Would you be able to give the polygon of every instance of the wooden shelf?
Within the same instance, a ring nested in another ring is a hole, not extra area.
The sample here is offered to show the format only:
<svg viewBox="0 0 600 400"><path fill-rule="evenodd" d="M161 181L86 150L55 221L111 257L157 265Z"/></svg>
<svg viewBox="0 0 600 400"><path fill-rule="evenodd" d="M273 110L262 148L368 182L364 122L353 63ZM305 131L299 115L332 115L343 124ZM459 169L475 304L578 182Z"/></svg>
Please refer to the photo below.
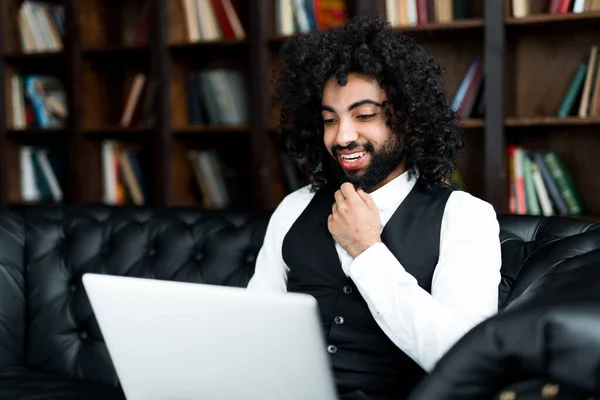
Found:
<svg viewBox="0 0 600 400"><path fill-rule="evenodd" d="M2 57L4 62L17 70L33 74L47 72L54 75L60 75L64 70L66 58L64 52L60 51L61 52L47 52L25 53L10 53L6 54Z"/></svg>
<svg viewBox="0 0 600 400"><path fill-rule="evenodd" d="M7 61L21 61L21 60L25 61L32 60L39 61L51 59L56 59L64 56L64 52L60 51L56 52L55 50L50 52L43 52L21 53L23 52L15 53L10 53L4 54L3 59Z"/></svg>
<svg viewBox="0 0 600 400"><path fill-rule="evenodd" d="M248 41L243 39L241 40L234 39L232 40L226 40L204 41L193 42L173 43L169 43L168 48L174 51L183 50L194 50L204 48L208 49L211 48L232 48L243 47L248 45Z"/></svg>
<svg viewBox="0 0 600 400"><path fill-rule="evenodd" d="M458 31L478 29L482 29L485 25L484 19L466 19L464 20L459 20L447 23L435 23L421 24L414 26L398 27L397 30L403 32L439 32Z"/></svg>
<svg viewBox="0 0 600 400"><path fill-rule="evenodd" d="M532 15L521 18L516 18L510 17L505 20L505 24L509 26L527 26L544 25L563 26L567 24L575 23L579 25L583 23L595 23L600 24L600 12L592 12L559 14L542 14Z"/></svg>
<svg viewBox="0 0 600 400"><path fill-rule="evenodd" d="M484 126L484 120L482 119L467 119L459 121L459 126L466 129L477 128L483 128Z"/></svg>
<svg viewBox="0 0 600 400"><path fill-rule="evenodd" d="M21 207L25 205L25 206L30 207L53 207L57 205L61 205L65 203L61 202L58 202L50 200L43 200L41 201L30 201L16 202L12 201L7 204L8 207Z"/></svg>
<svg viewBox="0 0 600 400"><path fill-rule="evenodd" d="M175 128L173 130L173 135L187 135L210 134L221 134L244 133L250 133L250 127L245 125L239 126L219 126L199 125L197 126L191 126Z"/></svg>
<svg viewBox="0 0 600 400"><path fill-rule="evenodd" d="M66 133L66 129L53 129L31 128L25 129L6 129L6 135L12 138L16 138L23 137L23 138L35 136L44 136L53 137L67 134Z"/></svg>
<svg viewBox="0 0 600 400"><path fill-rule="evenodd" d="M505 121L505 127L525 127L548 126L592 126L596 125L600 126L600 118L588 118L570 117L564 118L552 117L538 117L516 118L507 118Z"/></svg>
<svg viewBox="0 0 600 400"><path fill-rule="evenodd" d="M267 38L268 43L273 44L280 44L282 43L289 38L292 38L298 35L272 35Z"/></svg>
<svg viewBox="0 0 600 400"><path fill-rule="evenodd" d="M120 57L124 56L128 56L132 54L148 54L150 51L150 47L146 46L109 46L111 47L88 48L82 49L82 54L89 57L104 56L116 56Z"/></svg>
<svg viewBox="0 0 600 400"><path fill-rule="evenodd" d="M141 127L108 127L104 128L88 128L83 130L84 135L105 137L103 136L112 136L147 135L149 138L153 130L151 128Z"/></svg>
<svg viewBox="0 0 600 400"><path fill-rule="evenodd" d="M407 33L414 32L437 32L458 31L478 29L483 29L485 23L483 19L478 18L476 19L468 19L445 23L431 23L400 27L396 28L398 31ZM273 35L268 38L268 42L274 44L279 44L283 42L287 39L297 35L291 35L287 36L283 35Z"/></svg>

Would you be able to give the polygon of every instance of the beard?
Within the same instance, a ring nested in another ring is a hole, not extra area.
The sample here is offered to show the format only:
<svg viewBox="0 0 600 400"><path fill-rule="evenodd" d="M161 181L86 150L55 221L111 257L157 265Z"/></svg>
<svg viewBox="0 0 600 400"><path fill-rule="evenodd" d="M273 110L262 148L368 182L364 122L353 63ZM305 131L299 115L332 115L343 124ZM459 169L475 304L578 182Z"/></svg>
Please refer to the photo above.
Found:
<svg viewBox="0 0 600 400"><path fill-rule="evenodd" d="M382 146L376 150L371 142L366 142L362 144L354 142L345 147L335 146L331 147L331 152L335 158L334 167L336 177L342 182L348 182L353 184L356 189L361 189L367 191L384 180L399 166L403 159L404 155L403 145L397 136L393 136ZM369 164L363 169L358 170L344 171L338 161L337 152L343 150L354 150L361 149L367 151L371 157Z"/></svg>

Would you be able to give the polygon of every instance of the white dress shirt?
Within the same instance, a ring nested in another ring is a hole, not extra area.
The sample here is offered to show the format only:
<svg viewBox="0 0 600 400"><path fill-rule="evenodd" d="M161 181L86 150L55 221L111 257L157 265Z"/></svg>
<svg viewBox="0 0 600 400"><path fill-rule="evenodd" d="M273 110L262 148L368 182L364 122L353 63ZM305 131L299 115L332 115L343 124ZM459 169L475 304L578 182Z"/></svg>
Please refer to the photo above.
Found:
<svg viewBox="0 0 600 400"><path fill-rule="evenodd" d="M498 286L500 282L501 252L497 216L491 205L463 191L454 190L449 197L441 224L439 258L433 277L431 295L420 287L414 277L408 273L383 243L376 243L354 259L336 243L336 249L344 272L356 285L379 326L394 343L426 371L430 371L450 347L479 322L496 313L498 309ZM268 225L263 245L258 255L254 275L248 284L248 290L286 291L288 267L282 258L282 242L287 232L309 203L314 193L306 186L286 196L273 213ZM382 229L414 186L416 179L409 179L406 172L370 194L379 210Z"/></svg>

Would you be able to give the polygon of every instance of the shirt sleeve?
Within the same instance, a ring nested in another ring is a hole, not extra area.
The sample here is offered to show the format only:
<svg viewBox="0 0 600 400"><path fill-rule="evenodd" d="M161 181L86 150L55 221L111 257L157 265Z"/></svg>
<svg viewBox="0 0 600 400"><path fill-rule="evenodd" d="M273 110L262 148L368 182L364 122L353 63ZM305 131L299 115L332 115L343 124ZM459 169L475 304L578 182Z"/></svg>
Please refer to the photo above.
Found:
<svg viewBox="0 0 600 400"><path fill-rule="evenodd" d="M272 214L265 233L263 244L257 256L254 273L247 286L247 290L253 290L273 292L283 292L287 291L287 275L289 270L282 256L282 246L285 235L295 221L310 201L313 195L307 186L292 193L285 197Z"/></svg>
<svg viewBox="0 0 600 400"><path fill-rule="evenodd" d="M426 371L431 371L439 359L466 333L478 323L497 312L498 308L498 286L500 282L501 252L497 216L491 205L464 192L452 193L447 203L442 223L439 260L434 273L431 294L420 287L414 277L408 273L383 243L373 245L353 260L349 269L352 278L380 327L393 342Z"/></svg>
<svg viewBox="0 0 600 400"><path fill-rule="evenodd" d="M285 292L287 285L287 274L288 270L281 255L281 247L279 239L280 233L277 227L277 223L275 214L273 214L266 231L263 244L257 256L255 267L255 271L247 286L247 290L252 290L274 292Z"/></svg>

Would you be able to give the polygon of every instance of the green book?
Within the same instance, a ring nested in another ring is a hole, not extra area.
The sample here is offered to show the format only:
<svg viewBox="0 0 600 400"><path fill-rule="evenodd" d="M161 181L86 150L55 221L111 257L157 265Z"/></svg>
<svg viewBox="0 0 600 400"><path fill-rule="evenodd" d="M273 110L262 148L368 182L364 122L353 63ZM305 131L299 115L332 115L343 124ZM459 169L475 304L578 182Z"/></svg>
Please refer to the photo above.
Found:
<svg viewBox="0 0 600 400"><path fill-rule="evenodd" d="M42 200L52 200L53 198L52 191L37 157L38 149L34 149L31 153L30 159L32 163L35 176L36 183L41 194Z"/></svg>
<svg viewBox="0 0 600 400"><path fill-rule="evenodd" d="M555 151L548 151L544 153L544 161L555 182L557 187L567 206L570 215L581 215L583 211L582 202L573 180L560 156Z"/></svg>
<svg viewBox="0 0 600 400"><path fill-rule="evenodd" d="M541 215L541 209L539 204L538 199L533 180L532 167L531 159L528 152L524 152L522 159L523 161L523 174L525 191L526 203L526 207L528 214L535 215Z"/></svg>
<svg viewBox="0 0 600 400"><path fill-rule="evenodd" d="M568 116L573 108L576 99L580 93L583 87L588 67L586 63L582 62L579 66L569 86L566 94L559 108L557 117L564 118Z"/></svg>
<svg viewBox="0 0 600 400"><path fill-rule="evenodd" d="M453 3L453 19L456 20L461 20L469 18L469 8L470 4L469 4L471 0L454 0Z"/></svg>

